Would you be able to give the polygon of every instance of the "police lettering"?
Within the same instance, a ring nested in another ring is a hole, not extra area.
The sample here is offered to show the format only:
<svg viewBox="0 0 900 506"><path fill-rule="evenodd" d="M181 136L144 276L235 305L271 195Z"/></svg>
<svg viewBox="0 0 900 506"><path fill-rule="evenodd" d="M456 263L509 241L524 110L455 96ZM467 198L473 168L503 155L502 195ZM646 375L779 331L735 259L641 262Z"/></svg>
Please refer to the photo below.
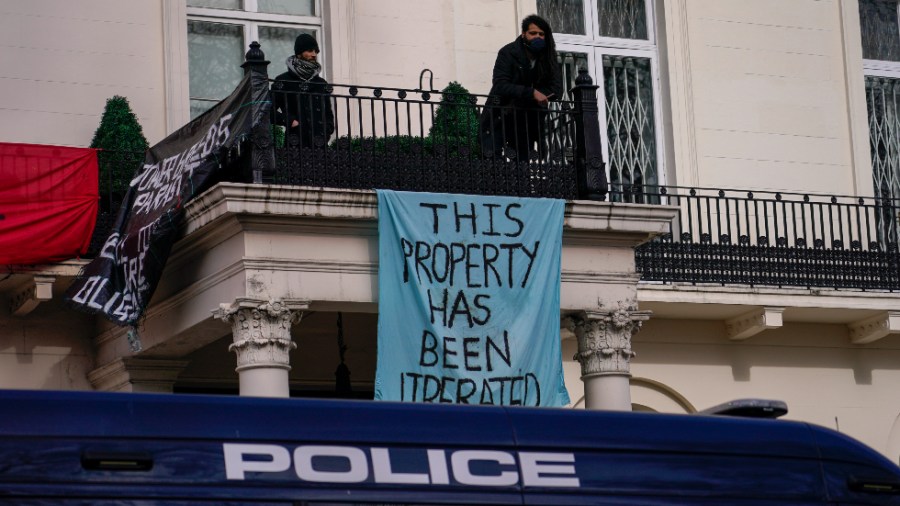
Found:
<svg viewBox="0 0 900 506"><path fill-rule="evenodd" d="M491 487L529 486L571 488L581 487L575 471L575 457L573 453L529 452L512 452L493 450L458 450L430 449L422 450L427 458L422 468L407 472L395 472L390 448L361 448L349 446L319 445L304 445L294 448L293 452L281 445L223 443L223 449L227 480L247 480L249 473L282 473L290 470L293 464L294 474L302 481L320 483L356 483L371 482L384 484L439 485L459 484L466 486ZM344 465L326 467L318 464L323 459L340 459ZM474 462L492 464L472 466Z"/></svg>

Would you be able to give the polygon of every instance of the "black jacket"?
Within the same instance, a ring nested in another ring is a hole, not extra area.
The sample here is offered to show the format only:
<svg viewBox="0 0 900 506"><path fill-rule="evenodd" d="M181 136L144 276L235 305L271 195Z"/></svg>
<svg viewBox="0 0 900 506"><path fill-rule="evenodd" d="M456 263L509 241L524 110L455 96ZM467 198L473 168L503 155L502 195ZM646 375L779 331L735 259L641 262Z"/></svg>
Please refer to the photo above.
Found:
<svg viewBox="0 0 900 506"><path fill-rule="evenodd" d="M561 76L558 65L554 60L551 72L542 71L539 64L532 68L522 38L518 37L515 41L508 44L499 50L493 70L491 96L499 97L500 105L512 104L535 108L536 104L533 99L533 90L537 89L546 95L551 96L551 100L559 100L562 95L562 89ZM549 56L555 60L555 54Z"/></svg>
<svg viewBox="0 0 900 506"><path fill-rule="evenodd" d="M517 150L524 150L522 136L526 137L526 141L535 141L539 112L543 110L534 100L533 93L535 89L550 97L550 100L559 100L563 93L561 72L554 55L547 55L553 59L549 73L538 64L532 68L523 39L519 37L499 50L493 70L492 87L480 120L480 134L483 151L486 156L499 154L503 144L517 144ZM512 106L516 110L511 110L504 106ZM513 139L516 135L521 138Z"/></svg>
<svg viewBox="0 0 900 506"><path fill-rule="evenodd" d="M273 110L275 111L275 123L286 127L288 134L299 135L301 144L305 147L325 145L335 129L330 93L327 81L317 75L305 82L301 81L293 72L288 71L277 76L272 87ZM293 128L289 127L293 120L297 120L299 124Z"/></svg>

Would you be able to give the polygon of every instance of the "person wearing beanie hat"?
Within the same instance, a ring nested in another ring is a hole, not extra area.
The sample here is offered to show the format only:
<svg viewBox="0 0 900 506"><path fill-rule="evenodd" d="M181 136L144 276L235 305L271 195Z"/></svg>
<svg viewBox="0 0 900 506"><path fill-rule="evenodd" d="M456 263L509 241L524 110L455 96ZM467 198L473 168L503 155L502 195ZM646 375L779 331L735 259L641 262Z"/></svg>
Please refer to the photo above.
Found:
<svg viewBox="0 0 900 506"><path fill-rule="evenodd" d="M296 37L294 45L294 54L286 59L287 71L277 76L272 87L273 108L275 112L275 123L285 127L287 136L298 136L300 148L322 147L327 146L328 139L334 132L334 118L328 82L320 76L322 66L316 61L320 50L316 40L311 34L303 33Z"/></svg>
<svg viewBox="0 0 900 506"><path fill-rule="evenodd" d="M314 50L318 55L320 49L316 40L311 34L303 33L296 37L294 45L294 55L300 55L309 50Z"/></svg>

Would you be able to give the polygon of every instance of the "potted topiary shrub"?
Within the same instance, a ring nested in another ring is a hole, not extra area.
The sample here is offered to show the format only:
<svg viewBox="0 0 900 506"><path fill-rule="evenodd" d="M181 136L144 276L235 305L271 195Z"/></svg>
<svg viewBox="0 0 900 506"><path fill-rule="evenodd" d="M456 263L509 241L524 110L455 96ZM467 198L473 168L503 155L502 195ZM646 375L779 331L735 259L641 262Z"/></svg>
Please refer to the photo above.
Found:
<svg viewBox="0 0 900 506"><path fill-rule="evenodd" d="M143 160L148 144L137 118L125 97L116 95L108 99L98 127L89 146L98 149L99 180L101 199L101 206L112 212L120 204L133 176Z"/></svg>
<svg viewBox="0 0 900 506"><path fill-rule="evenodd" d="M435 150L443 148L450 154L461 153L462 151L477 152L478 138L478 117L476 113L475 101L469 91L456 81L452 81L441 91L442 95L441 101L435 113L434 122L429 132L430 146Z"/></svg>

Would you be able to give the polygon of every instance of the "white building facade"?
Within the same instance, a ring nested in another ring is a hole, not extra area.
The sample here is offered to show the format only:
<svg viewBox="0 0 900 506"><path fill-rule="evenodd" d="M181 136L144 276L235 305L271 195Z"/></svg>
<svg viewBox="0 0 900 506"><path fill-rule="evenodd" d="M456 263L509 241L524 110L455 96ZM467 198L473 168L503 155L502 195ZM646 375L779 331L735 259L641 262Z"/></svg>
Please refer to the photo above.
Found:
<svg viewBox="0 0 900 506"><path fill-rule="evenodd" d="M900 88L900 35L896 2L865 0L396 0L373 2L354 0L267 1L263 0L3 1L0 141L87 147L109 96L126 95L153 145L235 88L249 41L259 41L270 63L269 77L281 73L297 33L312 33L319 40L325 77L334 84L423 90L421 70L430 69L435 90L455 80L476 94L487 94L496 51L519 34L519 20L534 11L552 20L566 78L573 84L578 67L586 68L599 88L601 148L612 190L607 203L569 201L566 213L562 273L563 366L573 405L689 413L736 398L774 398L787 402L790 418L837 428L897 461L900 454L900 302L897 264L829 263L814 255L784 256L765 247L807 247L815 251L896 251L897 218L873 203L884 194L900 198L900 127L893 93ZM85 260L75 259L48 266L9 266L0 288L0 388L246 393L256 395L325 395L334 390L335 368L342 362L350 369L353 390L361 397L372 390L376 347L377 259L374 193L339 189L223 183L189 205L187 224L140 330L144 352L130 350L125 330L65 307L60 297ZM293 322L248 369L239 321L272 301L276 320ZM627 316L612 345L625 363L612 369L585 359L598 324L619 312ZM670 249L634 250L653 238Z"/></svg>

